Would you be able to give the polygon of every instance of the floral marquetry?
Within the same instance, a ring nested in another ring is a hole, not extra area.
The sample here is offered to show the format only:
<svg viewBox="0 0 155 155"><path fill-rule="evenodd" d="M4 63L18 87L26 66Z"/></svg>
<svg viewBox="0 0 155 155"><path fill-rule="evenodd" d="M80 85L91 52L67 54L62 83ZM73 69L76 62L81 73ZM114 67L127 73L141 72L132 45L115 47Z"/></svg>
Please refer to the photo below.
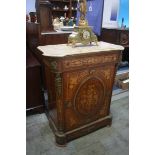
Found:
<svg viewBox="0 0 155 155"><path fill-rule="evenodd" d="M100 80L94 77L89 79L83 83L82 84L77 91L76 96L75 94L74 104L76 113L77 111L80 115L91 116L89 115L93 116L100 108L104 97L104 86Z"/></svg>

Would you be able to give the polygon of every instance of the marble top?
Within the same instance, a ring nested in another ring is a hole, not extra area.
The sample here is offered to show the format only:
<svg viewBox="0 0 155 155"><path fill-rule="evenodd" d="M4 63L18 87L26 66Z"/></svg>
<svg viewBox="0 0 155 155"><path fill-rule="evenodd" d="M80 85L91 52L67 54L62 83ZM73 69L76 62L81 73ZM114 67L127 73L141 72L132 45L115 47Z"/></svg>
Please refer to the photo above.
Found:
<svg viewBox="0 0 155 155"><path fill-rule="evenodd" d="M93 42L92 45L89 45L85 46L80 44L76 44L76 47L68 46L67 45L67 44L52 45L40 46L36 47L41 51L41 53L42 51L44 56L59 57L63 57L69 55L80 54L89 53L105 51L118 50L124 50L124 47L119 45L112 44L105 42L100 41L99 43L98 41L98 46L96 46Z"/></svg>
<svg viewBox="0 0 155 155"><path fill-rule="evenodd" d="M46 32L42 32L41 35L55 34L70 34L74 31L68 31L56 30L57 31Z"/></svg>

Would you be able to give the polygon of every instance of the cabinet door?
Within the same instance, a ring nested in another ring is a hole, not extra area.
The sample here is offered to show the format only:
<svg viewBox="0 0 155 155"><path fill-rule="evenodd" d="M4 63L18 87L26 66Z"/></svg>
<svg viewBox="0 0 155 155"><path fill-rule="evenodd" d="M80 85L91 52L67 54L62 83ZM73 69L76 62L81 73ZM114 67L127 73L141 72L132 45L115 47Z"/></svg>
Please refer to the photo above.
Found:
<svg viewBox="0 0 155 155"><path fill-rule="evenodd" d="M89 123L98 119L106 116L109 114L109 110L111 97L112 88L115 70L115 66L113 65L109 65L107 66L88 69L71 72L68 72L64 73L64 94L65 116L65 127L66 131L79 127L85 124Z"/></svg>

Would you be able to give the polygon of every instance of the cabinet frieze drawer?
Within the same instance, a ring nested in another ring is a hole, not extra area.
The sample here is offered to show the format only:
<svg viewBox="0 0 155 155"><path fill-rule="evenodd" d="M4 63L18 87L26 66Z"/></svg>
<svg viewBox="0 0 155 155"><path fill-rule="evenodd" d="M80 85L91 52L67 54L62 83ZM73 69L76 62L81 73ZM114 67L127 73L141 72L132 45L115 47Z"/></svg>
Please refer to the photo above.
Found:
<svg viewBox="0 0 155 155"><path fill-rule="evenodd" d="M77 58L67 59L63 61L63 68L66 69L77 67L83 67L95 65L106 63L117 62L118 60L118 54L113 54L109 55L102 55L102 56L100 55L91 57L87 57Z"/></svg>

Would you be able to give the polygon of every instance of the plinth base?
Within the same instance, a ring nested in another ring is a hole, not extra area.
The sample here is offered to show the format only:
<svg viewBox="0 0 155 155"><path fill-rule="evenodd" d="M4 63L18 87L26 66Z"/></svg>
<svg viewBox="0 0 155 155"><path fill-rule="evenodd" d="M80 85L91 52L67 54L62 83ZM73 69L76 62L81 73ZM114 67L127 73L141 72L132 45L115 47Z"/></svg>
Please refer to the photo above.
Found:
<svg viewBox="0 0 155 155"><path fill-rule="evenodd" d="M88 124L82 126L76 129L66 132L62 133L64 132L58 131L58 130L55 125L53 121L48 113L48 111L46 114L48 118L49 122L49 124L55 136L56 144L57 146L61 146L62 147L66 146L67 142L68 142L79 137L86 135L102 127L109 126L111 126L112 122L112 117L113 116L109 115L103 118L101 118Z"/></svg>

